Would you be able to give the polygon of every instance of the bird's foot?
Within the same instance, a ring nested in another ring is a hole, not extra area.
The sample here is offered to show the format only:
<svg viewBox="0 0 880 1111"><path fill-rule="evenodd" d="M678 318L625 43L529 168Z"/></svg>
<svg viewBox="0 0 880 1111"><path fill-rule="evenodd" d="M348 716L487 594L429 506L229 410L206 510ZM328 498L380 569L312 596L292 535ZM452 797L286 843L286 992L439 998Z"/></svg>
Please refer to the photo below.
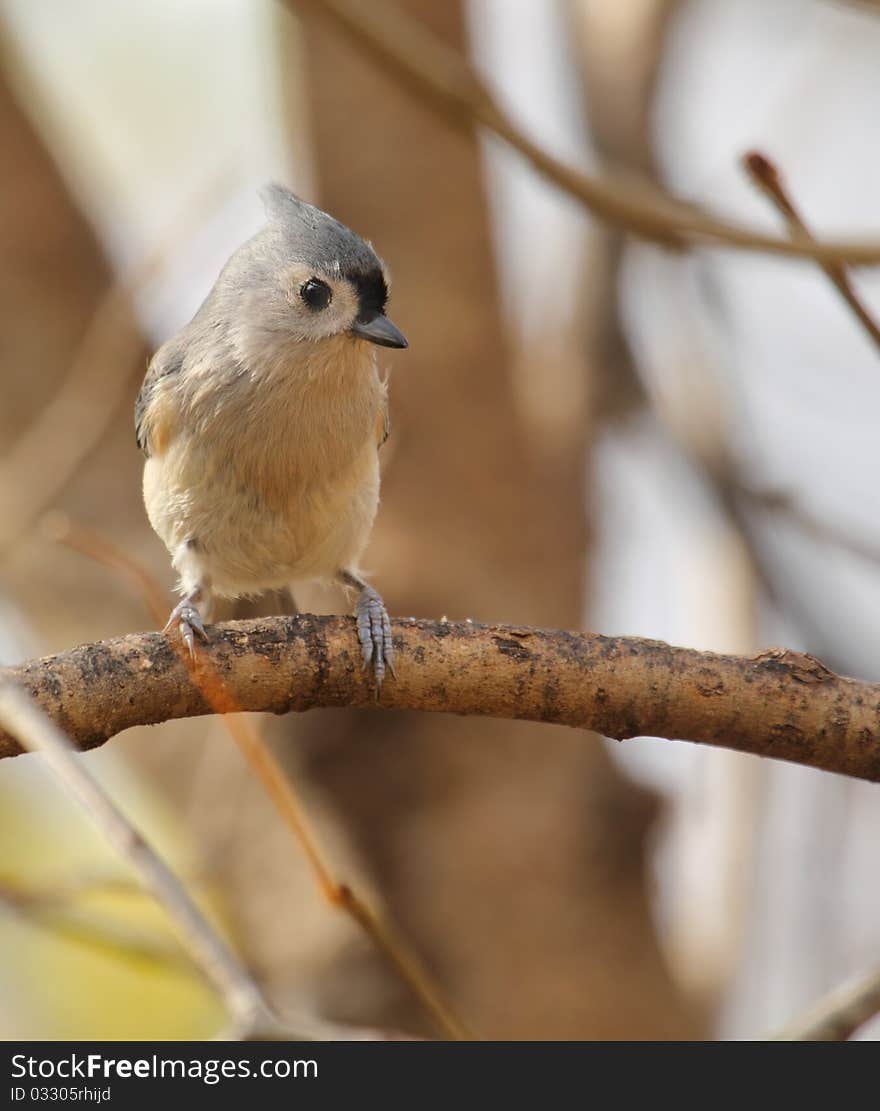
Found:
<svg viewBox="0 0 880 1111"><path fill-rule="evenodd" d="M201 615L195 604L195 595L189 595L175 606L163 630L166 634L175 625L179 627L180 634L188 649L190 656L194 661L196 655L195 642L196 636L207 644L208 638Z"/></svg>
<svg viewBox="0 0 880 1111"><path fill-rule="evenodd" d="M359 596L356 608L356 614L358 633L361 646L364 668L373 667L378 692L381 687L387 669L394 676L393 648L390 619L382 599L376 590L366 585Z"/></svg>

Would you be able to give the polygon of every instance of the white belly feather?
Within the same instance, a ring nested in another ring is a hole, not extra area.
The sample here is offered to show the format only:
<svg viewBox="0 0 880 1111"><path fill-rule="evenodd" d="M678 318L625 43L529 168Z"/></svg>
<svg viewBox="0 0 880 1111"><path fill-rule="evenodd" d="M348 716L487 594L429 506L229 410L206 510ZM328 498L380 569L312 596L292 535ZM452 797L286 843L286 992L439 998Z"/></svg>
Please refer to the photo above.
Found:
<svg viewBox="0 0 880 1111"><path fill-rule="evenodd" d="M354 567L368 539L380 498L376 445L368 442L351 474L332 484L314 484L305 489L292 484L288 503L281 508L264 505L257 492L241 490L234 473L214 473L208 481L181 482L199 461L198 450L191 452L190 467L180 467L174 446L162 457L147 460L144 473L144 498L151 524L168 548L185 593L204 582L220 596L235 597L285 585L294 580L330 576L342 568Z"/></svg>

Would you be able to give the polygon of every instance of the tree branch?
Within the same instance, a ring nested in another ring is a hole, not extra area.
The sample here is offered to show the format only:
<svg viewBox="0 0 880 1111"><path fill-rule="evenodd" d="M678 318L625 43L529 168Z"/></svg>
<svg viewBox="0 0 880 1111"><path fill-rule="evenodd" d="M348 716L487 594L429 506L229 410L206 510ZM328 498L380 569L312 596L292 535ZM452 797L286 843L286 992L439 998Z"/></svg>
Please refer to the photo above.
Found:
<svg viewBox="0 0 880 1111"><path fill-rule="evenodd" d="M439 1031L450 1038L472 1040L474 1036L445 1001L443 994L417 956L384 916L358 895L351 886L336 879L295 788L252 720L246 715L234 713L234 701L212 664L202 654L199 683L213 711L228 714L223 720L226 728L302 851L319 891L329 904L348 915L378 949L436 1023ZM100 536L56 513L49 524L54 538L123 577L142 597L147 609L158 623L163 624L167 606L164 593L150 573L127 553ZM169 642L186 665L189 660L188 651L182 639L177 638Z"/></svg>
<svg viewBox="0 0 880 1111"><path fill-rule="evenodd" d="M351 618L302 615L221 624L210 628L210 682L224 684L207 697L200 683L161 633L138 634L90 645L0 671L0 675L20 683L81 748L94 748L128 727L231 709L280 713L336 706L420 710L549 722L584 728L621 740L642 735L689 740L780 759L880 782L880 686L836 676L811 655L776 648L749 659L673 647L658 641L531 628L403 620L393 621L397 677L387 679L377 699L370 677L362 671L355 625ZM0 731L0 758L21 751L12 737Z"/></svg>
<svg viewBox="0 0 880 1111"><path fill-rule="evenodd" d="M772 1040L846 1041L880 1012L880 966L876 966L849 982L834 989L815 1003L804 1013L775 1035Z"/></svg>
<svg viewBox="0 0 880 1111"><path fill-rule="evenodd" d="M7 729L6 737L16 736L26 750L42 754L47 764L64 788L79 802L111 846L125 860L145 890L164 908L192 962L221 995L232 1023L225 1036L241 1040L307 1040L381 1038L389 1036L374 1031L341 1027L317 1018L299 1016L293 1023L279 1018L266 1001L259 986L207 920L186 889L155 850L133 826L78 757L69 739L15 683L11 674L0 672L0 730Z"/></svg>
<svg viewBox="0 0 880 1111"><path fill-rule="evenodd" d="M514 149L542 176L588 208L596 217L647 240L667 244L716 244L826 262L868 264L880 262L880 242L817 241L795 228L789 239L781 239L718 219L698 207L671 196L650 183L629 175L605 173L594 177L557 158L534 142L505 114L467 60L399 6L384 0L372 0L368 6L355 0L281 0L287 7L312 12L339 31L363 54L378 64L386 75L456 126L470 128L476 124L487 128Z"/></svg>
<svg viewBox="0 0 880 1111"><path fill-rule="evenodd" d="M743 166L753 182L775 206L784 218L793 234L807 238L813 238L786 188L779 170L766 156L756 151L750 151L742 158ZM844 266L838 261L827 259L819 261L819 265L850 309L875 347L880 349L880 328L861 298L856 292Z"/></svg>
<svg viewBox="0 0 880 1111"><path fill-rule="evenodd" d="M76 755L72 745L60 729L48 719L15 684L0 677L0 725L11 731L28 750L42 753L51 769L65 787L84 808L112 846L127 862L143 885L167 912L187 951L222 998L234 1023L250 1030L268 1011L258 987L212 927L173 873L141 835L137 832Z"/></svg>

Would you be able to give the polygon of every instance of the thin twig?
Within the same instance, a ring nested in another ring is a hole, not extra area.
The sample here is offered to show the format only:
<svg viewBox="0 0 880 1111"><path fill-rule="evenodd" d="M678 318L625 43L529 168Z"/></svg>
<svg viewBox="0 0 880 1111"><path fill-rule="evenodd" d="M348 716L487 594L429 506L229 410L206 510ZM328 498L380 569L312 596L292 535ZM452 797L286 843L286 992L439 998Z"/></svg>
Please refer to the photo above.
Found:
<svg viewBox="0 0 880 1111"><path fill-rule="evenodd" d="M268 795L281 818L300 846L320 893L329 904L345 912L379 950L435 1023L440 1032L455 1040L472 1040L474 1035L454 1013L418 957L383 917L360 898L350 886L335 879L305 809L291 781L265 741L248 718L235 713L240 708L204 654L200 654L199 668L195 670L181 639L171 636L170 641L180 659L189 670L215 712L223 715L223 724ZM165 621L164 597L157 583L141 564L97 534L74 523L61 514L53 514L47 526L53 538L122 575L140 595L158 623Z"/></svg>
<svg viewBox="0 0 880 1111"><path fill-rule="evenodd" d="M140 562L132 558L118 546L111 543L98 533L75 522L65 512L53 511L44 516L40 524L43 533L47 539L65 546L111 570L128 584L134 594L140 598L151 617L160 625L164 624L167 613L167 596L154 577Z"/></svg>
<svg viewBox="0 0 880 1111"><path fill-rule="evenodd" d="M833 990L815 1003L801 1016L772 1036L772 1040L835 1041L847 1040L861 1027L880 1013L880 965L847 983Z"/></svg>
<svg viewBox="0 0 880 1111"><path fill-rule="evenodd" d="M255 981L218 935L168 866L123 814L86 767L68 738L14 681L0 673L0 726L27 751L41 753L60 783L80 803L110 843L131 868L143 886L165 910L196 967L217 990L233 1020L226 1037L239 1039L304 1040L338 1040L385 1039L392 1035L379 1031L343 1027L314 1018L280 1019L268 1005Z"/></svg>
<svg viewBox="0 0 880 1111"><path fill-rule="evenodd" d="M83 807L107 839L169 915L186 949L205 976L218 992L236 1025L246 1031L265 1021L268 1010L259 988L214 930L178 880L160 857L131 824L88 770L68 738L32 701L25 692L9 680L0 676L0 725L27 750L42 753L49 767L63 785Z"/></svg>
<svg viewBox="0 0 880 1111"><path fill-rule="evenodd" d="M799 238L815 241L784 185L778 169L764 154L753 151L743 157L743 166L753 182L772 202L785 219L791 231ZM841 261L826 259L818 261L820 266L851 310L874 345L880 350L880 328L855 290Z"/></svg>
<svg viewBox="0 0 880 1111"><path fill-rule="evenodd" d="M183 209L128 277L114 282L99 301L61 381L48 402L0 459L0 561L8 556L47 509L68 486L102 443L106 432L135 383L145 372L144 340L136 314L135 299L161 272L171 250L178 250L182 239L196 230L209 202L227 185L231 174L226 168L185 203Z"/></svg>
<svg viewBox="0 0 880 1111"><path fill-rule="evenodd" d="M580 202L599 218L647 240L668 244L717 244L815 260L866 264L880 262L880 242L816 241L796 233L789 240L770 236L717 219L697 207L668 195L649 182L622 175L593 177L553 156L525 135L503 112L467 60L417 20L388 0L374 0L368 5L356 0L283 0L288 7L316 13L344 35L360 51L378 63L384 72L454 125L468 129L477 124L488 128L522 155L536 171Z"/></svg>
<svg viewBox="0 0 880 1111"><path fill-rule="evenodd" d="M453 1012L420 960L398 934L346 884L335 880L302 804L289 778L264 740L246 717L233 714L223 720L245 758L268 794L280 816L299 844L322 895L329 904L342 910L363 930L433 1020L439 1031L454 1040L472 1040L474 1035ZM220 675L215 675L212 688ZM228 694L224 702L229 705Z"/></svg>
<svg viewBox="0 0 880 1111"><path fill-rule="evenodd" d="M14 914L24 922L100 953L116 956L127 961L149 962L191 977L198 971L186 953L176 945L165 942L152 934L135 930L108 917L85 911L64 895L41 891L32 892L7 883L0 883L0 908Z"/></svg>
<svg viewBox="0 0 880 1111"><path fill-rule="evenodd" d="M880 544L830 522L811 511L793 494L786 491L756 488L744 478L735 476L732 481L738 496L757 510L781 517L819 543L831 546L867 562L880 565Z"/></svg>

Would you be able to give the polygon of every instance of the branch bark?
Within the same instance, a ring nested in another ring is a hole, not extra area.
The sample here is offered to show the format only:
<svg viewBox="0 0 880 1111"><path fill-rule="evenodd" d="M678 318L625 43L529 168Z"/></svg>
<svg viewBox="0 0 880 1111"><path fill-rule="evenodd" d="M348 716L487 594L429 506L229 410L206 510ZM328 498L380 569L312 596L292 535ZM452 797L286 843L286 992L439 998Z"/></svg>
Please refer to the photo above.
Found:
<svg viewBox="0 0 880 1111"><path fill-rule="evenodd" d="M210 629L210 662L191 673L163 634L144 633L93 644L0 671L0 676L20 683L66 733L85 750L97 746L128 727L211 713L215 707L276 713L337 706L431 711L557 723L591 730L621 740L642 735L689 740L775 758L880 782L880 685L837 676L811 655L775 648L751 658L721 655L670 646L658 641L533 628L405 620L393 621L397 677L388 679L377 699L370 678L361 670L355 626L352 618L301 616L223 623ZM21 752L12 737L0 731L0 758ZM217 675L224 686L218 698Z"/></svg>

